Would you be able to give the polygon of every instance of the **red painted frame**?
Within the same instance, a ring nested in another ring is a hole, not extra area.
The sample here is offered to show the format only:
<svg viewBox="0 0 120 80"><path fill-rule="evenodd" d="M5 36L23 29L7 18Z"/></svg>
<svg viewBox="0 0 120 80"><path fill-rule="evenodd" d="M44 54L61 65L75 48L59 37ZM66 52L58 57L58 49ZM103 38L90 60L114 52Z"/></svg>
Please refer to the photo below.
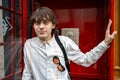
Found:
<svg viewBox="0 0 120 80"><path fill-rule="evenodd" d="M110 67L111 65L110 70L110 80L114 80L114 42L112 42L111 47L110 51L111 49L110 53L111 51L110 56ZM110 11L111 15L110 14L112 21L111 33L112 32L114 31L114 0L111 0L111 5L110 3L111 7Z"/></svg>

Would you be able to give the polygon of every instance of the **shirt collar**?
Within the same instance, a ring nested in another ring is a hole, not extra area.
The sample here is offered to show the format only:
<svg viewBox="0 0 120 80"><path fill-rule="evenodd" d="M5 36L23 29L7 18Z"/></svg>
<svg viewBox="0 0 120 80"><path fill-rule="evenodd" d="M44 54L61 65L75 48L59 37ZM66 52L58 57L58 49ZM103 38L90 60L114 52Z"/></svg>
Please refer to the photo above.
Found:
<svg viewBox="0 0 120 80"><path fill-rule="evenodd" d="M44 41L40 40L37 36L38 40L38 42L40 47L47 45L46 44L50 46L53 45L54 39L55 41L54 37L54 35L50 40L46 41Z"/></svg>
<svg viewBox="0 0 120 80"><path fill-rule="evenodd" d="M51 46L53 45L55 39L53 34L53 37L49 40L47 42L48 45Z"/></svg>

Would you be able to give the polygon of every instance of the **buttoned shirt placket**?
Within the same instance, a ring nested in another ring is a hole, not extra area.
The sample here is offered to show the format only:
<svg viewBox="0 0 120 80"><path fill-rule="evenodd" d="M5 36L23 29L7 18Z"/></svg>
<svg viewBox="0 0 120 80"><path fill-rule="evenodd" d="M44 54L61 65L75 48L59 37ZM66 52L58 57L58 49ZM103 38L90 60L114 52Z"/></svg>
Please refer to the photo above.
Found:
<svg viewBox="0 0 120 80"><path fill-rule="evenodd" d="M49 54L50 47L48 42L45 43L45 48L47 60L47 65L46 63L47 69L46 68L47 74L47 80L51 80L50 72L51 74L50 62L48 54Z"/></svg>

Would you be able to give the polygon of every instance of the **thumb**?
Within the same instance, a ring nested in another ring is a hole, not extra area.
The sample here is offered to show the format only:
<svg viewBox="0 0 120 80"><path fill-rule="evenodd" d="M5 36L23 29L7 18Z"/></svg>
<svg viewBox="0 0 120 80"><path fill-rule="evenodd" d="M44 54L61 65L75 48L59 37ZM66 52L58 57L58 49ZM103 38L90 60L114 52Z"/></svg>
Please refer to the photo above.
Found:
<svg viewBox="0 0 120 80"><path fill-rule="evenodd" d="M113 39L117 33L117 31L114 31L111 36Z"/></svg>

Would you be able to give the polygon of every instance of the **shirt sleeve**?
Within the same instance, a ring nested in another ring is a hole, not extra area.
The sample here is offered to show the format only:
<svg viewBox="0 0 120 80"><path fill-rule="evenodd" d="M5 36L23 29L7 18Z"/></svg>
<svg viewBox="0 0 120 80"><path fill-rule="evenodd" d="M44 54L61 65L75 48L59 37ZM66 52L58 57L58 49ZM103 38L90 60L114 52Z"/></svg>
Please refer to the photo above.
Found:
<svg viewBox="0 0 120 80"><path fill-rule="evenodd" d="M79 48L77 44L69 38L67 37L63 37L65 36L61 37L63 41L61 42L63 43L66 50L66 52L68 56L69 59L78 64L83 66L88 67L97 61L109 47L109 46L106 45L104 41L103 41L100 43L95 47L89 51L85 53L82 52Z"/></svg>
<svg viewBox="0 0 120 80"><path fill-rule="evenodd" d="M30 43L27 41L29 40L27 40L24 46L24 63L25 65L22 76L22 80L33 80L32 77L32 75L30 65L30 55L29 57L30 50L29 52Z"/></svg>

